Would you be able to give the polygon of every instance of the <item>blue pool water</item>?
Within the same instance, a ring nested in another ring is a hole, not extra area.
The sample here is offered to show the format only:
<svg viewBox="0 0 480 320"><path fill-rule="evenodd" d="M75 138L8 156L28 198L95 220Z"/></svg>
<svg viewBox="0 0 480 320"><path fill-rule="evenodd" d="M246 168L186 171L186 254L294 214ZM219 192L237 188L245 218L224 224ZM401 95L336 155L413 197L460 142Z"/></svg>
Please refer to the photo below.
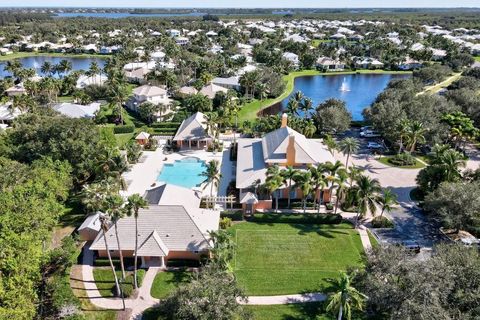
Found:
<svg viewBox="0 0 480 320"><path fill-rule="evenodd" d="M186 158L181 160L177 160L172 164L165 164L162 170L157 178L157 181L169 184L171 184L188 188L193 188L201 185L201 184L206 178L200 175L205 171L206 166L205 161L200 160L196 158Z"/></svg>

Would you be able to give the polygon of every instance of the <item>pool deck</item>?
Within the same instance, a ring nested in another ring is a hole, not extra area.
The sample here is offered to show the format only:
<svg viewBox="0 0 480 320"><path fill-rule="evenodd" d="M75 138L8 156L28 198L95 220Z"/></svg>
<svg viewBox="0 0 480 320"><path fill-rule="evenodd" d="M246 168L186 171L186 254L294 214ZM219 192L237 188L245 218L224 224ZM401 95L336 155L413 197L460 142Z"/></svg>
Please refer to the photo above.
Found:
<svg viewBox="0 0 480 320"><path fill-rule="evenodd" d="M171 164L178 160L188 157L196 157L208 163L210 160L216 160L220 162L222 177L218 190L214 186L214 195L225 196L229 182L233 179L233 167L229 157L229 152L228 145L226 145L223 152L212 153L205 150L183 150L167 155L163 154L163 146L160 144L156 151L144 151L140 162L131 166L130 170L122 175L128 185L127 190L121 192L124 197L137 193L144 196L146 190L152 188L155 182L157 186L161 184L156 180L165 163ZM210 196L210 184L204 188L204 184L195 190L202 190L202 196Z"/></svg>

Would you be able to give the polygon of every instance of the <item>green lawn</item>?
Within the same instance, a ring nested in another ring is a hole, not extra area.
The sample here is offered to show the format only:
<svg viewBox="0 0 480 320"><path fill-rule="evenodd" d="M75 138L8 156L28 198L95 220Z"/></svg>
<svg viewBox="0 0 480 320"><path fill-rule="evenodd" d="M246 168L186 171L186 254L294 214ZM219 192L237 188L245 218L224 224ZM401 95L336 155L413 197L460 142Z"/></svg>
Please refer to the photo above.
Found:
<svg viewBox="0 0 480 320"><path fill-rule="evenodd" d="M350 224L328 225L271 223L265 224L249 222L237 224L230 229L235 236L236 248L234 263L234 271L240 284L245 290L247 295L275 295L305 292L325 291L328 285L324 279L337 277L340 271L346 270L348 266L360 266L363 250L359 235Z"/></svg>
<svg viewBox="0 0 480 320"><path fill-rule="evenodd" d="M318 303L315 302L311 303L288 304L284 305L255 305L246 306L247 310L250 310L253 314L253 319L258 320L301 320L326 320L335 319L334 317L327 315L324 309L324 303Z"/></svg>
<svg viewBox="0 0 480 320"><path fill-rule="evenodd" d="M379 246L379 242L378 241L375 237L371 232L370 230L367 230L368 235L370 242L372 246L372 248L377 248Z"/></svg>
<svg viewBox="0 0 480 320"><path fill-rule="evenodd" d="M189 272L185 271L168 271L166 272L161 272L157 274L153 282L151 290L151 294L153 298L161 299L166 297L176 288L181 284L189 281L190 277Z"/></svg>
<svg viewBox="0 0 480 320"><path fill-rule="evenodd" d="M397 166L393 164L388 161L392 156L384 156L376 160L385 165L387 165L392 167L396 167L404 169L420 169L425 167L425 165L417 159L415 159L416 161L415 165L405 166Z"/></svg>
<svg viewBox="0 0 480 320"><path fill-rule="evenodd" d="M52 53L26 52L17 52L9 55L1 56L0 57L0 61L5 61L22 58L28 57L41 56L61 57L72 58L101 58L105 59L109 57L109 55L91 54L79 54L57 53Z"/></svg>
<svg viewBox="0 0 480 320"><path fill-rule="evenodd" d="M284 80L286 83L286 87L284 92L279 97L271 99L259 100L255 99L248 103L242 106L238 114L239 124L246 120L255 120L259 111L265 108L281 101L290 95L294 89L294 78L304 76L327 75L352 74L360 73L363 74L408 74L412 72L408 71L397 71L375 70L364 70L333 72L321 72L317 70L304 70L302 71L296 71L284 76Z"/></svg>
<svg viewBox="0 0 480 320"><path fill-rule="evenodd" d="M108 267L95 267L93 270L93 274L98 290L103 297L113 297L114 290L115 284L113 275L111 269ZM125 280L125 284L133 287L133 272L127 272L126 278ZM141 285L145 271L141 269L137 271L138 282L139 286ZM118 279L122 278L121 277L121 271L116 271Z"/></svg>
<svg viewBox="0 0 480 320"><path fill-rule="evenodd" d="M475 56L474 59L479 62L480 62L480 56Z"/></svg>
<svg viewBox="0 0 480 320"><path fill-rule="evenodd" d="M117 144L118 147L123 150L124 149L126 144L133 138L133 133L128 133L124 134L115 134L115 136Z"/></svg>

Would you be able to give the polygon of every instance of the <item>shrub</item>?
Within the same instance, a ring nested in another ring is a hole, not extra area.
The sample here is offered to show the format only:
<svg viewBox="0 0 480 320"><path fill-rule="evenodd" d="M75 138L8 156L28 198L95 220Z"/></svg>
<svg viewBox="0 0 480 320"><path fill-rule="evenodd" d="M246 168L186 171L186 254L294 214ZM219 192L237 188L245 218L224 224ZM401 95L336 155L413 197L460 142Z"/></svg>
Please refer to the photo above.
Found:
<svg viewBox="0 0 480 320"><path fill-rule="evenodd" d="M113 129L114 133L116 134L133 133L135 129L136 128L132 125L118 125L120 126L115 126Z"/></svg>
<svg viewBox="0 0 480 320"><path fill-rule="evenodd" d="M404 152L405 153L398 154L388 159L388 162L396 166L411 166L416 164L416 160L410 153Z"/></svg>
<svg viewBox="0 0 480 320"><path fill-rule="evenodd" d="M233 221L242 221L243 219L243 211L239 210L235 211L225 211L221 212L220 217L223 218L227 217Z"/></svg>
<svg viewBox="0 0 480 320"><path fill-rule="evenodd" d="M166 128L170 129L175 130L180 126L180 123L178 122L154 122L156 123L152 123L151 126L153 128Z"/></svg>
<svg viewBox="0 0 480 320"><path fill-rule="evenodd" d="M220 221L220 228L222 229L226 229L230 227L231 227L232 223L232 219L231 219L227 217L223 217Z"/></svg>
<svg viewBox="0 0 480 320"><path fill-rule="evenodd" d="M393 222L387 218L383 216L384 217L377 216L379 217L375 217L372 221L372 227L375 228L393 228L394 226Z"/></svg>
<svg viewBox="0 0 480 320"><path fill-rule="evenodd" d="M250 216L249 221L260 223L292 223L315 224L338 224L342 222L342 217L338 214L289 214L267 213L255 213L251 218Z"/></svg>

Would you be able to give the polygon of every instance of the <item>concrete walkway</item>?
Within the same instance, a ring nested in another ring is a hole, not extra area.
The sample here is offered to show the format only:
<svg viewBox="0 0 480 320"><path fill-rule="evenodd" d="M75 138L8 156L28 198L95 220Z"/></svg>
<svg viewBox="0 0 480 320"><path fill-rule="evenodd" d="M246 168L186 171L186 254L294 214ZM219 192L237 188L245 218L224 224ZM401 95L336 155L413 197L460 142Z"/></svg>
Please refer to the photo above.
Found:
<svg viewBox="0 0 480 320"><path fill-rule="evenodd" d="M320 293L308 293L304 294L281 295L273 296L252 296L248 297L248 301L246 302L239 301L240 304L251 305L268 305L291 304L295 303L318 302L324 301L327 299L327 295Z"/></svg>
<svg viewBox="0 0 480 320"><path fill-rule="evenodd" d="M86 292L92 304L99 308L111 310L123 310L123 305L121 298L106 298L102 297L96 286L93 274L93 252L89 248L90 244L86 244L83 249L82 272L83 283ZM155 299L149 294L154 280L157 273L163 269L156 267L150 267L145 274L142 284L138 291L136 298L129 298L125 299L125 309L132 309L132 314L131 319L141 319L143 311L159 303L159 299Z"/></svg>

